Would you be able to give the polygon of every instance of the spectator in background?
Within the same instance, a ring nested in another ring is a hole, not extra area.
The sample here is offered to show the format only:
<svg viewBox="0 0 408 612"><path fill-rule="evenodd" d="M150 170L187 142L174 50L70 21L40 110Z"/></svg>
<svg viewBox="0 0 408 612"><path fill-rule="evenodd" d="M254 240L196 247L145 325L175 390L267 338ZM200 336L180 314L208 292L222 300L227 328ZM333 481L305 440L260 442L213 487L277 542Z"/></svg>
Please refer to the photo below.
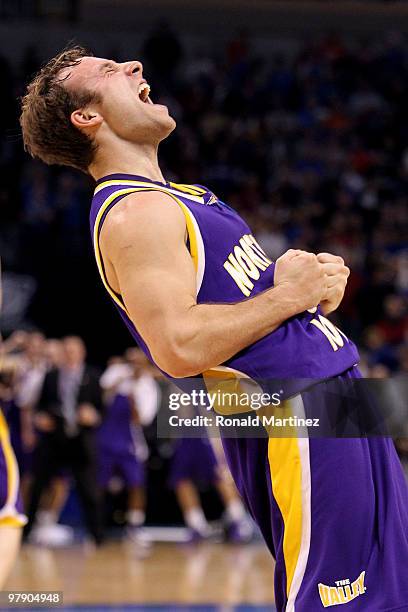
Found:
<svg viewBox="0 0 408 612"><path fill-rule="evenodd" d="M73 538L73 533L71 528L65 525L61 525L58 521L69 494L70 481L66 469L62 468L59 473L57 472L44 492L41 498L39 509L36 516L35 529L31 537L35 542L44 546L61 546L71 543ZM63 341L56 339L47 339L45 343L45 357L47 365L47 371L58 368L62 365L64 357ZM31 429L35 444L37 436L35 430L33 415L31 410L31 417L30 421ZM30 476L33 465L32 457L28 465L28 476ZM38 402L38 395L35 400L31 405L33 408ZM35 447L33 447L32 456Z"/></svg>
<svg viewBox="0 0 408 612"><path fill-rule="evenodd" d="M106 417L99 430L99 474L101 486L106 490L114 476L118 476L126 487L128 495L127 508L125 518L130 538L139 544L148 544L139 528L145 523L145 471L144 464L148 457L148 450L144 437L142 427L150 424L156 415L160 399L158 386L150 372L151 368L142 352L136 348L130 348L126 353L126 359L110 364L101 377L101 386L104 391L107 405Z"/></svg>
<svg viewBox="0 0 408 612"><path fill-rule="evenodd" d="M387 343L384 335L380 328L374 325L369 327L365 330L364 341L364 347L368 350L367 359L367 363L370 369L377 366L383 366L390 372L396 369L397 363L395 352L392 347Z"/></svg>
<svg viewBox="0 0 408 612"><path fill-rule="evenodd" d="M28 507L28 522L25 532L25 537L29 535L34 522L41 495L54 476L63 468L68 468L72 471L84 512L86 524L96 543L102 542L102 528L99 492L96 482L96 464L95 429L102 421L102 403L101 392L97 373L85 363L86 350L82 340L77 337L66 337L63 341L64 358L59 368L53 369L47 372L36 409L35 424L41 435L35 453L35 463Z"/></svg>
<svg viewBox="0 0 408 612"><path fill-rule="evenodd" d="M385 341L391 345L395 346L402 345L403 341L408 339L408 317L406 300L404 300L402 296L391 294L384 300L384 317L377 323L377 327L382 331Z"/></svg>
<svg viewBox="0 0 408 612"><path fill-rule="evenodd" d="M46 339L45 351L48 369L53 369L58 368L62 365L64 358L64 349L62 341L54 338Z"/></svg>
<svg viewBox="0 0 408 612"><path fill-rule="evenodd" d="M125 360L130 370L130 392L137 409L141 426L146 427L152 423L157 413L160 400L160 392L155 377L155 368L150 363L142 351L136 347L130 347L125 353Z"/></svg>
<svg viewBox="0 0 408 612"><path fill-rule="evenodd" d="M18 378L16 382L15 397L16 406L20 409L21 436L22 452L20 467L24 476L31 467L32 452L35 444L35 437L33 423L33 409L38 401L48 366L45 352L46 346L46 341L44 335L39 332L27 333L24 352L20 354Z"/></svg>

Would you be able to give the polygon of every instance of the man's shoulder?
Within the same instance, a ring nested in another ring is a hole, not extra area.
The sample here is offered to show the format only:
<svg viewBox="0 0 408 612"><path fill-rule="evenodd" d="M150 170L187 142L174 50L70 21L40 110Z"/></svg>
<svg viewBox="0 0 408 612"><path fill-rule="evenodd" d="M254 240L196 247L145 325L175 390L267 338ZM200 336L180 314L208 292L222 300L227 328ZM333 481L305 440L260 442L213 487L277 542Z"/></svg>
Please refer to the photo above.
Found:
<svg viewBox="0 0 408 612"><path fill-rule="evenodd" d="M179 207L170 194L157 191L140 192L130 193L118 201L116 205L111 208L104 224L116 229L128 227L129 222L133 220L148 220L152 221L157 220L159 216L170 218L179 217Z"/></svg>
<svg viewBox="0 0 408 612"><path fill-rule="evenodd" d="M165 240L169 236L184 236L186 225L185 217L180 207L169 195L158 192L148 192L142 193L130 194L111 209L104 221L100 236L100 245L102 250L109 255L119 249L126 249L130 245L138 246L139 252L155 243Z"/></svg>

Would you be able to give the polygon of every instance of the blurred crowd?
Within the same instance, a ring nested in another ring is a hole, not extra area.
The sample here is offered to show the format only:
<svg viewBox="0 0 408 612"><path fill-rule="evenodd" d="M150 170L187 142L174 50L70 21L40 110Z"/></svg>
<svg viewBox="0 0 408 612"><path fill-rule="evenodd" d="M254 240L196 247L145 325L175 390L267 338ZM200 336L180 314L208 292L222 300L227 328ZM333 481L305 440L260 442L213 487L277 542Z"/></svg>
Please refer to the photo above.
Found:
<svg viewBox="0 0 408 612"><path fill-rule="evenodd" d="M368 372L385 376L408 368L407 330L408 254L407 228L408 136L408 44L397 31L368 40L350 41L333 32L295 46L287 53L266 54L246 30L236 33L222 51L187 53L179 36L164 22L151 32L135 55L145 62L145 74L152 87L152 97L167 104L178 122L176 133L162 146L161 157L164 173L169 180L205 184L248 219L265 250L275 259L290 247L341 254L352 270L345 299L336 317L342 328L359 343ZM89 243L88 214L92 186L86 177L67 169L50 168L29 159L23 152L17 123L18 109L16 97L42 60L35 48L28 49L17 72L0 57L0 73L3 87L0 102L0 244L4 267L9 271L35 280L36 291L21 326L28 322L55 336L74 328L80 319L85 322L81 331L94 354L100 331L93 315L100 302ZM106 54L123 61L120 50L106 50ZM88 297L78 308L78 294Z"/></svg>
<svg viewBox="0 0 408 612"><path fill-rule="evenodd" d="M184 542L213 541L248 542L256 535L229 473L219 439L212 437L203 429L200 436L171 438L158 436L158 418L168 418L169 397L176 389L147 359L140 349L131 346L124 354L111 357L102 370L89 365L85 344L79 336L48 339L40 331L28 332L17 330L3 343L0 376L0 406L9 426L11 443L17 459L20 475L22 508L29 518L24 533L26 541L45 546L64 546L83 537L84 530L99 545L107 538L123 536L141 552L148 552L152 542L145 525L183 526L175 540ZM402 397L394 397L392 389L388 397L390 414L394 414L396 447L408 473L408 426L405 404L398 415L396 409ZM406 384L400 380L399 390L406 394ZM384 373L379 371L372 374L382 379Z"/></svg>
<svg viewBox="0 0 408 612"><path fill-rule="evenodd" d="M170 440L157 438L156 418L172 388L137 347L128 348L124 355L111 357L103 372L88 365L84 341L79 336L68 336L61 339L48 339L40 332L26 332L18 330L4 342L0 375L0 407L8 422L11 442L19 465L23 509L29 518L24 533L25 539L36 544L57 546L71 543L79 535L73 527L84 528L98 545L107 537L124 534L143 551L150 546L150 539L146 536L145 523L168 525L186 523L180 539L186 542L213 539L241 542L250 540L254 532L227 469L218 443L211 444L203 432L203 438ZM200 492L212 492L215 497L204 510ZM208 518L218 518L216 528Z"/></svg>

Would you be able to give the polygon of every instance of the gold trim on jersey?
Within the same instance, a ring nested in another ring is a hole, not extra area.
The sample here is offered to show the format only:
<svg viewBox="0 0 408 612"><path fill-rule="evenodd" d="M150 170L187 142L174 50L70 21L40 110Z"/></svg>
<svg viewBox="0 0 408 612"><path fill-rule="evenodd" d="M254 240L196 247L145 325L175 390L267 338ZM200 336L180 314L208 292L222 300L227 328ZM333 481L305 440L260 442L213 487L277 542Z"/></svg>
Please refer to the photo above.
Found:
<svg viewBox="0 0 408 612"><path fill-rule="evenodd" d="M99 232L101 220L105 212L112 202L120 196L128 195L137 191L133 188L129 188L116 191L106 199L100 208L96 217L93 232L93 242L96 261L99 273L106 290L117 305L130 317L122 298L116 294L110 286L107 280L104 269L103 261L99 245Z"/></svg>
<svg viewBox="0 0 408 612"><path fill-rule="evenodd" d="M283 551L286 573L286 594L289 595L300 552L302 536L302 480L301 465L298 439L293 437L288 438L270 437L268 441L268 460L273 494L282 516L284 524ZM284 409L286 417L292 414L289 406Z"/></svg>
<svg viewBox="0 0 408 612"><path fill-rule="evenodd" d="M311 531L311 489L309 443L306 429L289 427L276 431L273 426L264 425L268 435L268 446L267 455L272 492L284 522L283 539L283 555L286 573L287 612L294 612L295 601L301 586L309 554ZM250 407L242 406L239 401L236 406L217 404L217 397L223 398L223 394L245 394L263 390L249 376L238 370L224 366L219 366L203 373L204 381L208 392L214 395L214 412L224 415L242 414L255 411ZM255 412L261 417L264 415L271 416L271 408L275 414L279 410L279 418L283 419L295 415L304 417L303 401L299 395L290 400L283 401L278 408L265 406ZM253 385L252 392L249 383Z"/></svg>
<svg viewBox="0 0 408 612"><path fill-rule="evenodd" d="M170 186L175 189L184 193L186 193L192 195L200 196L205 194L206 190L203 188L194 185L178 184L180 183L169 182Z"/></svg>
<svg viewBox="0 0 408 612"><path fill-rule="evenodd" d="M106 290L114 301L126 314L131 319L130 315L127 309L122 297L111 288L107 280L102 257L99 245L99 234L101 221L107 209L118 197L140 192L152 191L156 191L164 193L168 195L178 204L184 214L189 241L189 248L196 272L197 294L200 289L204 273L205 261L205 256L203 243L199 228L194 216L189 209L170 189L151 183L143 183L136 181L106 181L98 186L95 191L95 195L104 188L113 184L132 185L124 189L118 190L111 194L103 203L100 208L96 217L93 232L93 241L95 256L99 273ZM202 198L190 195L183 195L194 201L203 202Z"/></svg>
<svg viewBox="0 0 408 612"><path fill-rule="evenodd" d="M0 516L0 528L7 527L13 527L20 528L24 526L27 522L27 517L24 515L18 513L17 512L15 516L10 515L2 518Z"/></svg>
<svg viewBox="0 0 408 612"><path fill-rule="evenodd" d="M105 188L119 185L122 186L131 186L142 189L147 188L160 190L163 192L175 195L180 195L186 197L198 203L204 203L203 194L205 194L205 190L201 188L197 188L192 186L182 185L174 183L170 183L171 187L167 187L153 182L147 182L128 179L121 180L117 179L108 180L101 183L96 187L94 193L95 195Z"/></svg>
<svg viewBox="0 0 408 612"><path fill-rule="evenodd" d="M232 398L241 394L248 393L248 389L244 387L246 383L254 383L250 377L239 371L226 366L218 366L202 372L202 374L208 393L213 394L215 398L229 397L229 393ZM216 413L225 416L231 416L235 414L253 413L253 408L250 406L241 406L238 401L237 405L230 403L227 405L219 404L215 400L213 408ZM250 391L254 392L254 388Z"/></svg>

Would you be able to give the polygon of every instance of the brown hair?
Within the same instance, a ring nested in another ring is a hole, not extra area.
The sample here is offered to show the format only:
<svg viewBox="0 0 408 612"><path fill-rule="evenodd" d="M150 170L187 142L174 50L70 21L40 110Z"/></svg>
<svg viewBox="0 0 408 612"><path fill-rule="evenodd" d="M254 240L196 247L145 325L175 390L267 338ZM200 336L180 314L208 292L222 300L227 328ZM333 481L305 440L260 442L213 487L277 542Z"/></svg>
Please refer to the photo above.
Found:
<svg viewBox="0 0 408 612"><path fill-rule="evenodd" d="M93 55L81 46L74 46L64 50L52 59L41 69L28 86L26 93L22 99L22 109L20 120L25 150L33 157L39 158L46 163L71 166L86 172L93 159L97 146L93 140L73 125L70 119L71 113L99 99L96 94L85 89L73 91L64 87L63 83L64 79L58 79L61 70L78 64L83 57Z"/></svg>

